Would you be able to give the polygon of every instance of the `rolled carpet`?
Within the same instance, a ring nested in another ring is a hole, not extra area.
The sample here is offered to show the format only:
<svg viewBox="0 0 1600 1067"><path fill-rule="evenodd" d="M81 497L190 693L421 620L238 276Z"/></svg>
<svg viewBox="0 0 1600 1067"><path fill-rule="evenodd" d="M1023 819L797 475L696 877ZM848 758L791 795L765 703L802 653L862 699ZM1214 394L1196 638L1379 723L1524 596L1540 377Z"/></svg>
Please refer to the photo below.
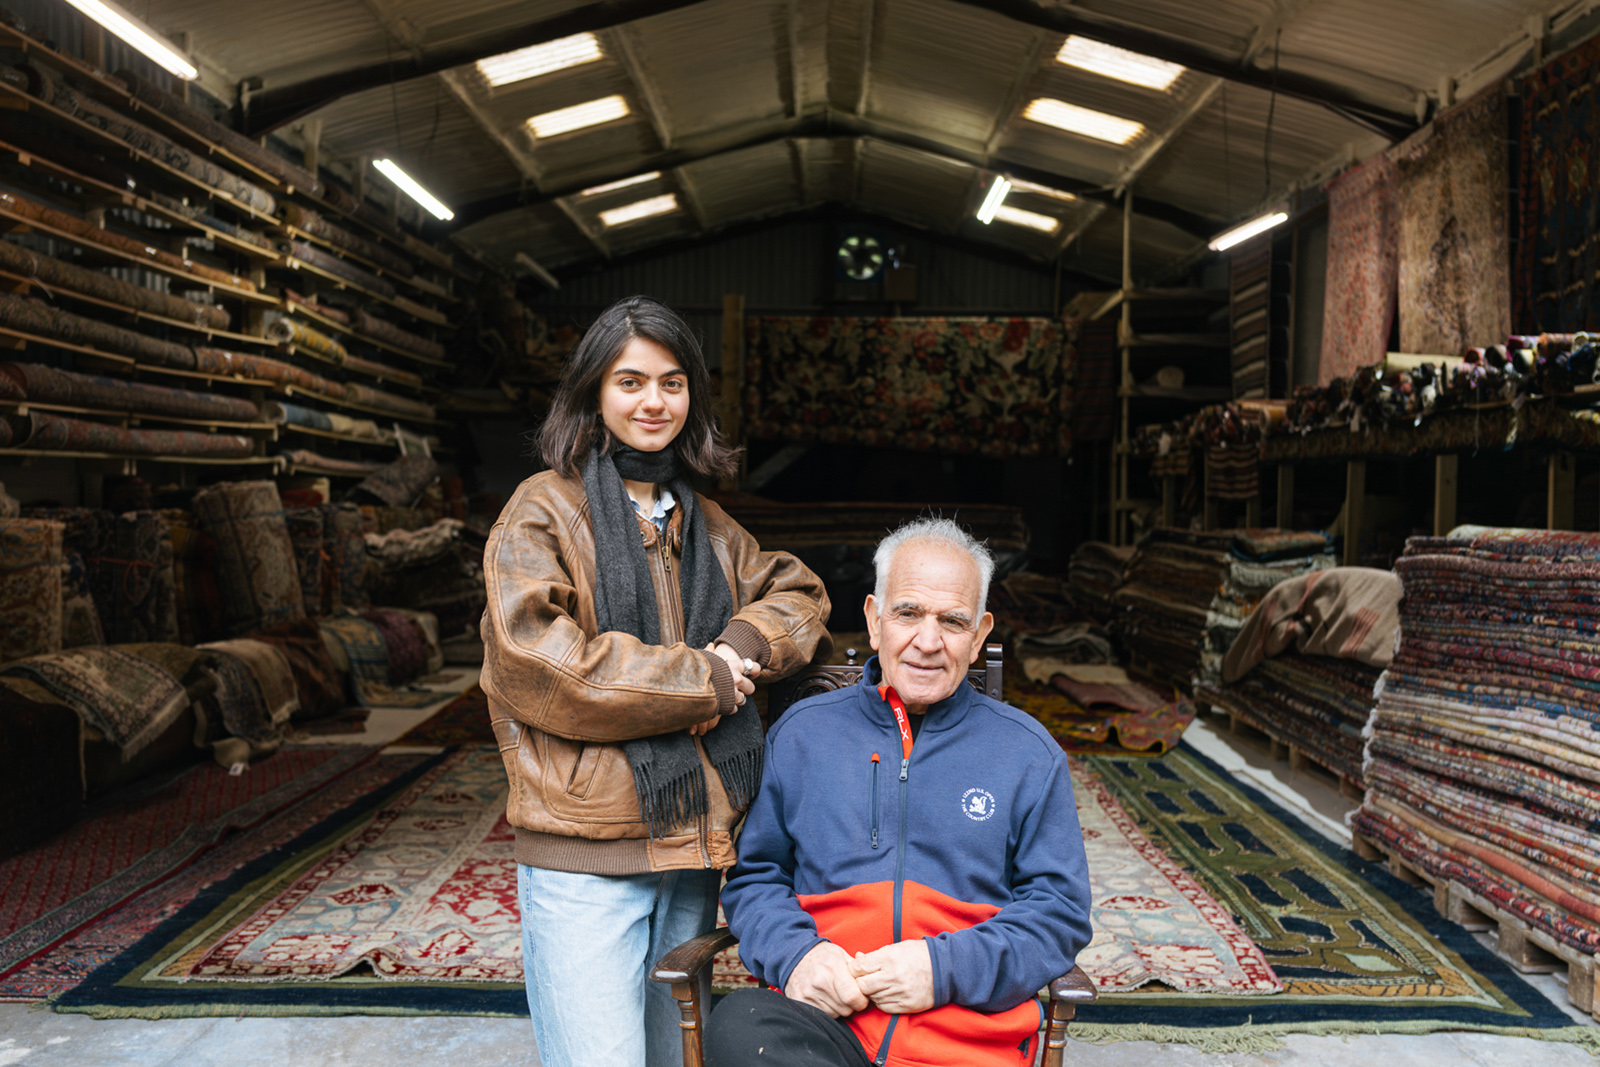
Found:
<svg viewBox="0 0 1600 1067"><path fill-rule="evenodd" d="M271 214L277 205L275 199L263 189L234 175L165 137L76 91L65 80L48 67L23 64L15 68L29 79L28 89L33 95L124 142L136 150L263 213Z"/></svg>
<svg viewBox="0 0 1600 1067"><path fill-rule="evenodd" d="M399 370L383 363L354 356L347 356L343 364L346 370L401 384L418 389L423 388L424 382L420 375L407 371Z"/></svg>
<svg viewBox="0 0 1600 1067"><path fill-rule="evenodd" d="M268 421L278 424L296 425L333 432L333 425L329 415L321 411L286 402L268 401L261 406L263 415Z"/></svg>
<svg viewBox="0 0 1600 1067"><path fill-rule="evenodd" d="M357 383L345 383L343 393L347 401L398 415L429 419L435 418L436 410L433 405L388 393Z"/></svg>
<svg viewBox="0 0 1600 1067"><path fill-rule="evenodd" d="M349 354L341 343L314 329L288 317L279 317L271 322L266 330L268 338L279 345L294 345L312 355L334 364L343 364Z"/></svg>
<svg viewBox="0 0 1600 1067"><path fill-rule="evenodd" d="M337 399L343 399L345 392L344 384L333 382L305 369L267 357L238 353L207 347L196 347L194 351L196 369L205 373L265 380L281 385L290 386Z"/></svg>
<svg viewBox="0 0 1600 1067"><path fill-rule="evenodd" d="M19 447L43 450L105 452L122 454L241 458L254 454L254 442L246 436L180 431L135 429L84 420L60 417L36 411L29 414L3 416L10 426L15 444Z"/></svg>
<svg viewBox="0 0 1600 1067"><path fill-rule="evenodd" d="M401 276L408 277L414 273L414 266L402 256L331 223L314 210L295 204L286 204L284 210L285 221L291 226L317 237L343 250L359 256Z"/></svg>
<svg viewBox="0 0 1600 1067"><path fill-rule="evenodd" d="M412 353L434 359L443 360L446 355L444 345L401 329L359 308L354 314L353 324L358 331L367 336Z"/></svg>
<svg viewBox="0 0 1600 1067"><path fill-rule="evenodd" d="M297 259L388 298L393 298L396 294L394 286L386 280L350 262L316 248L307 242L295 240L281 244L280 249Z"/></svg>
<svg viewBox="0 0 1600 1067"><path fill-rule="evenodd" d="M65 289L146 312L217 329L227 329L232 319L226 309L215 305L202 304L118 279L100 271L84 268L36 252L9 241L0 241L0 268L28 278L33 278L55 288Z"/></svg>
<svg viewBox="0 0 1600 1067"><path fill-rule="evenodd" d="M16 216L34 221L72 235L86 242L117 250L133 257L146 260L200 278L252 292L256 291L256 285L246 278L186 260L179 256L151 246L146 243L91 224L85 220L9 192L0 192L0 208Z"/></svg>
<svg viewBox="0 0 1600 1067"><path fill-rule="evenodd" d="M195 368L195 356L191 348L59 310L40 301L0 292L0 326L58 341L91 347L101 351L128 356L140 361L176 369L191 370Z"/></svg>
<svg viewBox="0 0 1600 1067"><path fill-rule="evenodd" d="M226 421L255 421L260 413L254 401L214 393L164 387L101 376L93 376L32 364L0 363L0 378L13 383L18 394L15 398L48 403L199 419L213 418ZM0 382L0 395L5 395L4 385Z"/></svg>
<svg viewBox="0 0 1600 1067"><path fill-rule="evenodd" d="M224 482L201 490L193 498L192 509L216 545L216 575L223 601L226 627L231 635L241 635L280 623L303 619L304 606L293 546L276 486L270 481Z"/></svg>
<svg viewBox="0 0 1600 1067"><path fill-rule="evenodd" d="M126 86L131 95L173 120L282 181L313 196L320 196L322 184L310 171L278 155L260 144L224 125L141 75L127 69L118 69L114 76Z"/></svg>

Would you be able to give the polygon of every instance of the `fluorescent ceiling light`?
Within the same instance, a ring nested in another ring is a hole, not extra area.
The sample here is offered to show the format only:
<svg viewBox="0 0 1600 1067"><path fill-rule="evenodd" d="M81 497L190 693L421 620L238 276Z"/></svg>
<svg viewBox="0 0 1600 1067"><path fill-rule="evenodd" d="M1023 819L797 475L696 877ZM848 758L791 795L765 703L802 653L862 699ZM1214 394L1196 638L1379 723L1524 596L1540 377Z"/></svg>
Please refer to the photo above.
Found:
<svg viewBox="0 0 1600 1067"><path fill-rule="evenodd" d="M677 210L678 206L676 195L669 193L639 201L625 206L600 212L599 216L604 226L611 227Z"/></svg>
<svg viewBox="0 0 1600 1067"><path fill-rule="evenodd" d="M1003 176L996 176L976 214L977 219L986 225L990 224L1011 188L1011 182Z"/></svg>
<svg viewBox="0 0 1600 1067"><path fill-rule="evenodd" d="M661 171L652 171L646 173L581 190L578 195L586 197L611 192L660 178Z"/></svg>
<svg viewBox="0 0 1600 1067"><path fill-rule="evenodd" d="M414 200L436 217L442 220L453 219L453 211L430 193L391 160L384 158L373 161L374 166Z"/></svg>
<svg viewBox="0 0 1600 1067"><path fill-rule="evenodd" d="M198 71L181 52L137 19L109 0L67 0L71 5L175 76L187 80L197 79Z"/></svg>
<svg viewBox="0 0 1600 1067"><path fill-rule="evenodd" d="M1123 146L1144 132L1145 128L1142 123L1095 111L1052 98L1037 98L1030 103L1023 114L1023 118L1062 129L1069 132Z"/></svg>
<svg viewBox="0 0 1600 1067"><path fill-rule="evenodd" d="M1157 90L1166 90L1187 69L1181 65L1157 59L1087 38L1074 35L1067 38L1056 57L1058 62L1121 81Z"/></svg>
<svg viewBox="0 0 1600 1067"><path fill-rule="evenodd" d="M1222 233L1210 240L1207 246L1214 251L1224 251L1286 221L1288 217L1287 212L1279 211L1258 217Z"/></svg>
<svg viewBox="0 0 1600 1067"><path fill-rule="evenodd" d="M603 54L598 40L594 34L587 32L550 41L480 60L475 65L490 86L495 87L535 77L602 58Z"/></svg>
<svg viewBox="0 0 1600 1067"><path fill-rule="evenodd" d="M621 95L613 95L534 116L527 120L527 125L536 137L545 138L625 117L631 113L627 103Z"/></svg>
<svg viewBox="0 0 1600 1067"><path fill-rule="evenodd" d="M1019 179L1011 179L1012 187L1015 191L1041 195L1068 202L1078 201L1078 197L1073 193Z"/></svg>
<svg viewBox="0 0 1600 1067"><path fill-rule="evenodd" d="M1038 213L1012 207L1001 206L996 209L993 217L998 220L1042 231L1046 233L1054 233L1060 224L1058 219Z"/></svg>

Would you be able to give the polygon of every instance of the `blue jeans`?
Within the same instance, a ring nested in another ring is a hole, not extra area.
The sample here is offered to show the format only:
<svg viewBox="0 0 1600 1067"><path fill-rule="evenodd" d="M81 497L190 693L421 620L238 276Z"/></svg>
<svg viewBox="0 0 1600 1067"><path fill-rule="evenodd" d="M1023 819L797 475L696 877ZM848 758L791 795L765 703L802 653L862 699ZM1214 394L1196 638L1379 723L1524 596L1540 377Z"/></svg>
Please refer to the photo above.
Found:
<svg viewBox="0 0 1600 1067"><path fill-rule="evenodd" d="M666 986L649 980L647 971L670 949L714 927L721 871L682 870L631 876L604 876L555 871L518 864L518 882L527 998L543 1067L681 1067L681 1034L678 1009ZM709 974L701 1003L709 1005Z"/></svg>

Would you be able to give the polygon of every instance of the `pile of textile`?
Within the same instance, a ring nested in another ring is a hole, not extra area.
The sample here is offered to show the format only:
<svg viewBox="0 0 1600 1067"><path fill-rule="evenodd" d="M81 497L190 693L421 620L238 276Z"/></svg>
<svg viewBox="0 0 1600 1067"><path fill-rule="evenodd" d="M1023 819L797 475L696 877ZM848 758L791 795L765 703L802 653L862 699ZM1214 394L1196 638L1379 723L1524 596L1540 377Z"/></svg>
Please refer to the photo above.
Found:
<svg viewBox="0 0 1600 1067"><path fill-rule="evenodd" d="M1600 619L1600 535L1462 526L1443 538L1413 537L1395 568L1404 585L1399 650L1378 685L1365 765L1368 792L1351 826L1438 877L1458 882L1514 916L1585 952L1600 951L1600 841L1593 832L1600 815L1600 700L1595 684L1600 651L1595 635Z"/></svg>
<svg viewBox="0 0 1600 1067"><path fill-rule="evenodd" d="M1333 564L1333 542L1321 532L1247 528L1203 532L1161 527L1145 535L1128 567L1126 582L1113 598L1121 612L1112 625L1134 655L1136 667L1182 685L1219 679L1222 658L1260 600L1278 581Z"/></svg>
<svg viewBox="0 0 1600 1067"><path fill-rule="evenodd" d="M487 601L483 567L483 554L487 538L483 532L456 519L443 519L419 530L398 529L365 535L366 554L371 563L367 586L375 602L426 612L437 618L439 634L447 640L467 633L475 634Z"/></svg>
<svg viewBox="0 0 1600 1067"><path fill-rule="evenodd" d="M1115 546L1106 542L1090 541L1082 544L1074 551L1069 562L1068 582L1073 598L1085 613L1102 622L1108 620L1115 614L1114 595L1125 580L1127 567L1135 552L1133 546Z"/></svg>
<svg viewBox="0 0 1600 1067"><path fill-rule="evenodd" d="M1197 698L1240 717L1276 739L1305 751L1314 761L1359 788L1363 787L1364 731L1372 709L1374 684L1392 658L1399 627L1400 580L1392 572L1366 568L1334 568L1313 571L1277 584L1248 619L1223 660L1221 681L1197 687Z"/></svg>

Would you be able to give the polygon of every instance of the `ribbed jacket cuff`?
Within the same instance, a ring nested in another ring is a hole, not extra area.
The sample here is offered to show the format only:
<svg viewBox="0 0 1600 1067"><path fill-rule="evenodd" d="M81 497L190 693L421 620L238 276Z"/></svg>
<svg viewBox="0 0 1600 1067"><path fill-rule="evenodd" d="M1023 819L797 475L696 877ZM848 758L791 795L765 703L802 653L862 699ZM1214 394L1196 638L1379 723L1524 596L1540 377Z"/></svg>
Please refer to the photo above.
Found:
<svg viewBox="0 0 1600 1067"><path fill-rule="evenodd" d="M731 714L736 708L737 691L731 669L726 661L716 653L703 650L698 650L707 658L717 699L717 715Z"/></svg>
<svg viewBox="0 0 1600 1067"><path fill-rule="evenodd" d="M770 644L755 626L743 620L734 619L730 622L716 641L726 643L736 651L741 658L748 658L763 666L767 665L771 652Z"/></svg>

